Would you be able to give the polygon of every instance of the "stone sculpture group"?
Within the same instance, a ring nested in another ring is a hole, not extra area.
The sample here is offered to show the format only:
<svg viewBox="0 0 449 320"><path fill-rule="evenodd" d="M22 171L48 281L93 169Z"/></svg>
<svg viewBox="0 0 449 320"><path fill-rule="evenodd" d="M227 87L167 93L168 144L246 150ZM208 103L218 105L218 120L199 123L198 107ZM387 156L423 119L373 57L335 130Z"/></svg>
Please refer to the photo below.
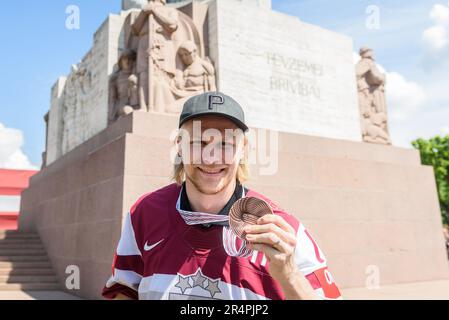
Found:
<svg viewBox="0 0 449 320"><path fill-rule="evenodd" d="M204 46L198 31L190 17L172 7L166 6L165 0L150 0L140 12L133 11L129 13L125 23L125 41L126 49L121 53L118 63L118 69L110 78L109 118L110 122L136 111L168 113L179 113L185 100L194 95L205 92L216 90L215 71L214 66L201 50Z"/></svg>

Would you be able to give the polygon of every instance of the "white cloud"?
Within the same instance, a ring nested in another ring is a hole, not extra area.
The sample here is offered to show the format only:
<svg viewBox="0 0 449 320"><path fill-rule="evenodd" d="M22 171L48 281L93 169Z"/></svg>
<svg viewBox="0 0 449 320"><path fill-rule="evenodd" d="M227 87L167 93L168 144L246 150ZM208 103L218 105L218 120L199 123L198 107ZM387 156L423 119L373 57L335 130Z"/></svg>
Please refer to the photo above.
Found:
<svg viewBox="0 0 449 320"><path fill-rule="evenodd" d="M24 143L23 133L19 130L10 128L6 128L1 122L0 125L0 168L11 169L24 169L35 170L39 168L32 164L28 158L21 149Z"/></svg>
<svg viewBox="0 0 449 320"><path fill-rule="evenodd" d="M430 28L429 28L424 31L423 36L424 40L431 46L431 49L436 50L440 50L444 48L448 43L448 36L447 32L445 28L441 26L434 26Z"/></svg>
<svg viewBox="0 0 449 320"><path fill-rule="evenodd" d="M430 13L430 17L436 24L445 26L449 26L449 2L447 6L446 6L439 4L434 5Z"/></svg>
<svg viewBox="0 0 449 320"><path fill-rule="evenodd" d="M386 72L387 80L386 87L387 103L389 107L390 119L395 120L405 120L422 107L423 107L426 100L426 94L424 89L418 84L408 80L400 74L396 72Z"/></svg>
<svg viewBox="0 0 449 320"><path fill-rule="evenodd" d="M423 32L423 39L429 46L432 51L439 51L445 48L449 45L449 5L445 5L437 4L432 7L430 14L430 19L433 21L434 25Z"/></svg>
<svg viewBox="0 0 449 320"><path fill-rule="evenodd" d="M394 146L408 147L409 149L411 146L410 142L418 138L429 139L437 135L444 135L449 134L449 128L447 125L447 119L449 119L449 108L444 108L434 109L426 107L412 116L406 121L399 122L395 121L390 121L390 131Z"/></svg>

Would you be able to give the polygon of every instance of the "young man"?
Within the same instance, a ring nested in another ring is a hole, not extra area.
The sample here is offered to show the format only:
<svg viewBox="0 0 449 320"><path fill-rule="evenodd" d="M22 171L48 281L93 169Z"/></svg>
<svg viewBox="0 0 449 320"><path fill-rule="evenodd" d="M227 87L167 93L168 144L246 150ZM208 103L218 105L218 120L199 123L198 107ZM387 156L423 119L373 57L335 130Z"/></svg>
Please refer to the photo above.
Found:
<svg viewBox="0 0 449 320"><path fill-rule="evenodd" d="M175 183L141 197L134 205L127 216L113 265L113 274L103 291L103 296L110 299L235 299L340 299L340 293L327 267L324 255L303 225L294 217L277 206L266 197L242 185L248 174L245 150L247 141L244 132L248 131L241 106L230 97L218 92L210 92L191 98L185 103L180 119L179 127L181 131L177 141L178 154L174 172ZM242 197L256 197L268 202L274 214L261 217L255 225L246 227L246 241L239 240L229 228L228 213L233 204Z"/></svg>

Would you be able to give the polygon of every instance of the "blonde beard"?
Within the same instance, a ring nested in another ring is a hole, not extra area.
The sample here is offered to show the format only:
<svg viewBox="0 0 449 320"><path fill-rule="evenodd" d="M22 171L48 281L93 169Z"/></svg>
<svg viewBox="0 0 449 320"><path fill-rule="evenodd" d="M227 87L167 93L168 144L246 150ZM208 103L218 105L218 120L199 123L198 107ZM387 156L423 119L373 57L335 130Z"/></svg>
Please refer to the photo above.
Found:
<svg viewBox="0 0 449 320"><path fill-rule="evenodd" d="M186 172L185 171L186 179L190 181L198 191L204 194L209 195L215 195L221 192L232 183L233 180L231 176L228 180L228 178L225 178L224 182L218 186L216 190L213 191L207 190L196 181L197 180L193 178Z"/></svg>

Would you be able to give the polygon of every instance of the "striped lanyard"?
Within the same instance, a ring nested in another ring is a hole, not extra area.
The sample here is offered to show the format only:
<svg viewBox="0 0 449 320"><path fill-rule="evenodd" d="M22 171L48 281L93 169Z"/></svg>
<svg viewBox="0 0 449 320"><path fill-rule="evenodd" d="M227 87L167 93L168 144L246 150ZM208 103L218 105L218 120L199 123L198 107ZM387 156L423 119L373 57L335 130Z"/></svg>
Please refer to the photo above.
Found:
<svg viewBox="0 0 449 320"><path fill-rule="evenodd" d="M187 225L201 225L217 223L227 223L223 228L223 245L224 249L229 256L236 257L248 257L252 255L253 251L247 248L247 241L238 238L237 236L229 226L229 215L220 215L201 212L186 211L181 209L181 201L182 187L176 204L176 208ZM245 197L245 188L242 188L242 198Z"/></svg>

